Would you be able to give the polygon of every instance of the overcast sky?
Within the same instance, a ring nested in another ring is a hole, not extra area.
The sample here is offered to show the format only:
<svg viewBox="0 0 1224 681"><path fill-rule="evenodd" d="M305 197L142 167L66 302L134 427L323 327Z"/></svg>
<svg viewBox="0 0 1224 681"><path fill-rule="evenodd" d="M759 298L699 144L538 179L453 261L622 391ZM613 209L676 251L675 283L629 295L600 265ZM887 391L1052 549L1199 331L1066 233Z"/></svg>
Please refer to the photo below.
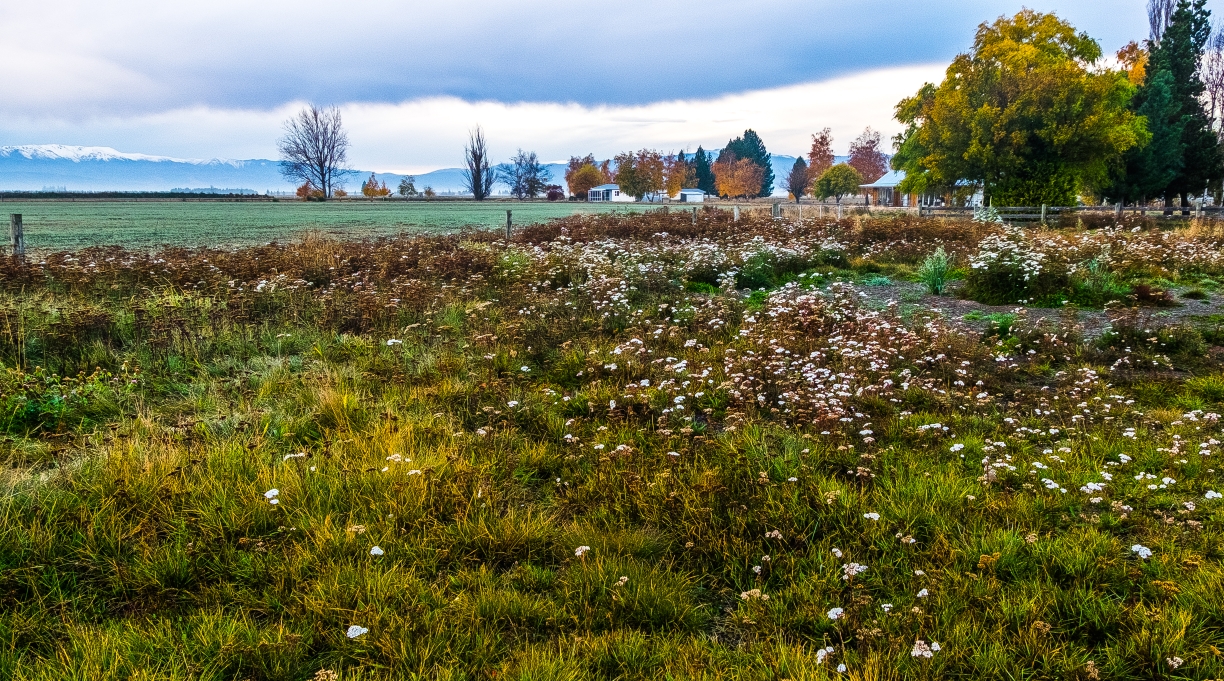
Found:
<svg viewBox="0 0 1224 681"><path fill-rule="evenodd" d="M352 164L363 169L414 172L459 164L466 130L479 122L488 130L494 153L507 157L519 146L552 161L590 152L604 157L626 148L648 146L670 150L720 146L747 127L755 128L775 153L799 154L815 129L832 127L839 151L867 124L893 134L892 105L928 80L938 80L951 57L970 48L976 24L1019 10L1023 2L992 0L777 0L681 2L674 0L633 0L585 5L535 1L449 0L445 2L218 0L183 3L160 0L11 0L0 5L0 145L53 143L108 146L124 151L192 158L274 158L280 123L305 101L341 106L352 140ZM1027 5L1056 13L1096 38L1109 54L1128 41L1147 36L1144 0L1041 0Z"/></svg>

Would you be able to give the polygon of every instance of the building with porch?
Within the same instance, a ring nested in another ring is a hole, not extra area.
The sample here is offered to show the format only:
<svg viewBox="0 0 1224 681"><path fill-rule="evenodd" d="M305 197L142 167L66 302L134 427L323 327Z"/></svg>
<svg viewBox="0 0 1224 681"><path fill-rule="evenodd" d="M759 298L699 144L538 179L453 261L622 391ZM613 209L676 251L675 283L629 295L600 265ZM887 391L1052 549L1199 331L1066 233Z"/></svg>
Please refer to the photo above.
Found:
<svg viewBox="0 0 1224 681"><path fill-rule="evenodd" d="M930 191L922 194L904 193L900 190L900 185L906 177L906 172L898 170L893 170L874 182L859 186L867 200L868 205L883 207L923 207L950 206L954 204L953 196ZM967 198L967 206L977 207L982 205L982 194L980 189ZM970 189L971 183L962 181L957 183L958 193L960 188Z"/></svg>
<svg viewBox="0 0 1224 681"><path fill-rule="evenodd" d="M594 188L588 191L588 202L634 202L634 197L623 193L617 184L606 184Z"/></svg>

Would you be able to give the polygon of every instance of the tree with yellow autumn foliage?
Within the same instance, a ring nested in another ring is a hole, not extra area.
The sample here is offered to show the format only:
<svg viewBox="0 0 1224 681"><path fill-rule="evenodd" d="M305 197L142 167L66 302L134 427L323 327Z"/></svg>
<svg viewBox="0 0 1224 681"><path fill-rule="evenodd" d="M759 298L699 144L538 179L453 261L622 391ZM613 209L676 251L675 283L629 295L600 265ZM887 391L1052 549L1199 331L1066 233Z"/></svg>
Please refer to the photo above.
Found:
<svg viewBox="0 0 1224 681"><path fill-rule="evenodd" d="M670 154L664 158L665 174L665 190L668 197L674 197L683 189L687 187L686 182L694 179L690 164L686 161L683 151L679 154Z"/></svg>
<svg viewBox="0 0 1224 681"><path fill-rule="evenodd" d="M362 195L368 198L373 198L389 196L391 192L384 182L380 184L373 172L367 181L362 185L361 189Z"/></svg>
<svg viewBox="0 0 1224 681"><path fill-rule="evenodd" d="M665 166L663 155L655 150L643 149L637 152L624 152L613 158L616 165L615 181L623 193L633 196L639 201L649 195L656 194L663 191L665 187Z"/></svg>
<svg viewBox="0 0 1224 681"><path fill-rule="evenodd" d="M750 198L755 196L760 192L763 180L763 172L760 166L748 159L737 158L732 154L725 154L722 159L714 163L712 169L715 176L716 184L720 196L728 198L737 198L741 197Z"/></svg>

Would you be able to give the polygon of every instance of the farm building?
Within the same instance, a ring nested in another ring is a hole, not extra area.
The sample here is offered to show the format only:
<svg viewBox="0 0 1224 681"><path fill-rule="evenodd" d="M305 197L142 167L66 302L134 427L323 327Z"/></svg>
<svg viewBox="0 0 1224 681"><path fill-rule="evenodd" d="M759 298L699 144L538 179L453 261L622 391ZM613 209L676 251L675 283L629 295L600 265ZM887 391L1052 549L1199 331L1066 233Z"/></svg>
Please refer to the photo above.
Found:
<svg viewBox="0 0 1224 681"><path fill-rule="evenodd" d="M684 203L701 203L705 201L706 194L703 190L689 188L691 189L683 189L679 192L678 201Z"/></svg>
<svg viewBox="0 0 1224 681"><path fill-rule="evenodd" d="M908 207L917 205L917 196L912 194L902 194L899 189L900 183L904 180L906 175L904 171L894 171L889 172L874 182L867 184L860 185L870 205L881 206Z"/></svg>
<svg viewBox="0 0 1224 681"><path fill-rule="evenodd" d="M867 199L868 204L881 207L914 207L920 205L926 207L952 205L967 200L968 206L980 206L982 202L982 195L980 191L974 193L966 199L963 197L954 201L952 195L946 195L935 192L928 192L921 195L901 192L899 186L907 175L904 171L893 170L872 183L860 185L860 188ZM969 183L958 182L958 187L969 188Z"/></svg>
<svg viewBox="0 0 1224 681"><path fill-rule="evenodd" d="M623 193L617 184L606 184L594 188L588 191L588 201L593 202L633 202L635 199L631 196Z"/></svg>

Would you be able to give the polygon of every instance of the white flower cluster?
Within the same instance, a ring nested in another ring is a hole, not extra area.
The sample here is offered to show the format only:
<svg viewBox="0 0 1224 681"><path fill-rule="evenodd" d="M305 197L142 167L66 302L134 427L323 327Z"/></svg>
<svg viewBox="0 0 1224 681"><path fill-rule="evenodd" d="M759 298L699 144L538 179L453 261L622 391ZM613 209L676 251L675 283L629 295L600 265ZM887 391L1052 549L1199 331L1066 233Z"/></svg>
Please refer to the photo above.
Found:
<svg viewBox="0 0 1224 681"><path fill-rule="evenodd" d="M1008 227L999 233L986 236L979 244L979 252L969 257L970 267L975 270L1013 269L1018 271L1026 282L1033 280L1043 272L1043 263L1046 259L1046 254L1034 247L1020 228Z"/></svg>
<svg viewBox="0 0 1224 681"><path fill-rule="evenodd" d="M842 566L843 574L842 579L848 581L859 574L864 573L868 569L866 565L851 562Z"/></svg>
<svg viewBox="0 0 1224 681"><path fill-rule="evenodd" d="M917 639L911 651L911 657L932 658L934 653L941 650L940 643L932 641L929 645L922 639Z"/></svg>

